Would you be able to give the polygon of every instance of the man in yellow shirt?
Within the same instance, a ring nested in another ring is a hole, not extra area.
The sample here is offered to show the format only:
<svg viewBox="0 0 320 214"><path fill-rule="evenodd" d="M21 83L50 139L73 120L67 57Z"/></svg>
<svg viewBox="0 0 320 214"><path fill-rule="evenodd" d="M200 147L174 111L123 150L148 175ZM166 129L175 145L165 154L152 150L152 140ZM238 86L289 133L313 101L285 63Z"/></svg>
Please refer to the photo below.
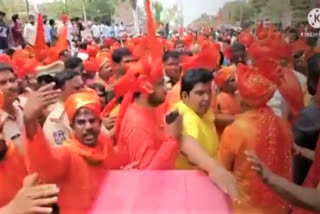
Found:
<svg viewBox="0 0 320 214"><path fill-rule="evenodd" d="M225 191L234 196L236 195L235 182L234 177L216 162L215 158L218 148L218 137L214 122L214 116L211 110L211 88L213 77L212 73L204 69L196 69L188 71L182 78L181 83L181 101L175 106L175 110L178 110L183 119L183 124L181 148L181 152L176 162L176 169L194 169L198 168L208 173L212 181Z"/></svg>

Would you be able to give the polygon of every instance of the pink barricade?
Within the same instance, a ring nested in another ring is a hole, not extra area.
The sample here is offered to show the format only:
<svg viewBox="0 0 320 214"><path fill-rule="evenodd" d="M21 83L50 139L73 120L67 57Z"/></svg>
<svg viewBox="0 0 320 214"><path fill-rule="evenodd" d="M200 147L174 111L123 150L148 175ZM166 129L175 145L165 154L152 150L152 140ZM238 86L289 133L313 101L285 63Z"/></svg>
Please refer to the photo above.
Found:
<svg viewBox="0 0 320 214"><path fill-rule="evenodd" d="M102 184L101 192L98 196L97 200L90 213L91 214L180 214L231 214L230 202L229 198L222 193L215 185L210 182L208 176L198 171L137 171L111 171L106 177Z"/></svg>

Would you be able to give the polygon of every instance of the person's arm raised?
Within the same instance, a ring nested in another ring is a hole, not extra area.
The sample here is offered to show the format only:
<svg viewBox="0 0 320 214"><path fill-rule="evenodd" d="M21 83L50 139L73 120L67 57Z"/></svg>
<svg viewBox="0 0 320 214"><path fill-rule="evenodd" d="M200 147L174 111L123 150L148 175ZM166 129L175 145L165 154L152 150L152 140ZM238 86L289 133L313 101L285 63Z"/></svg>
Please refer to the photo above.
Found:
<svg viewBox="0 0 320 214"><path fill-rule="evenodd" d="M30 165L30 170L33 172L37 172L40 176L46 180L52 180L57 179L64 175L67 171L69 164L69 157L66 150L61 147L51 147L45 137L41 127L38 120L44 110L50 105L56 103L59 96L59 90L53 90L54 84L50 84L43 87L36 91L31 91L26 103L24 111L24 121L25 125L24 142L26 146L26 156L27 160Z"/></svg>
<svg viewBox="0 0 320 214"><path fill-rule="evenodd" d="M53 90L53 88L55 84L48 84L36 91L29 91L29 95L24 109L24 123L25 127L26 135L28 138L32 138L36 133L37 128L39 125L38 120L41 115L46 108L51 105L56 103L58 101L59 95L59 90Z"/></svg>
<svg viewBox="0 0 320 214"><path fill-rule="evenodd" d="M316 189L305 188L290 182L287 180L271 172L269 168L261 162L261 160L257 157L255 153L251 152L247 152L248 161L252 163L252 167L261 177L263 181L282 197L294 205L311 210L316 212L320 212L320 196L319 187L316 191Z"/></svg>

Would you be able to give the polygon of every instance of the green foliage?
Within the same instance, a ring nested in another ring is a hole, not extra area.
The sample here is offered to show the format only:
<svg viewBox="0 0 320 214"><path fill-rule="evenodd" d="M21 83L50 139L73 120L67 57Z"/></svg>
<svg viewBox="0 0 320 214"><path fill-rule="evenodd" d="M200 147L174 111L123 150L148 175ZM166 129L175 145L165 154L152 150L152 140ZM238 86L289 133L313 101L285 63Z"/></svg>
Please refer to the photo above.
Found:
<svg viewBox="0 0 320 214"><path fill-rule="evenodd" d="M221 15L222 14L223 23L234 24L237 22L251 20L253 20L255 16L255 12L254 8L245 1L241 0L236 0L238 1L234 1L226 3L220 11Z"/></svg>
<svg viewBox="0 0 320 214"><path fill-rule="evenodd" d="M157 22L160 22L161 20L161 14L163 10L163 6L159 1L155 1L152 3L153 9L155 12L155 18Z"/></svg>
<svg viewBox="0 0 320 214"><path fill-rule="evenodd" d="M285 13L291 10L290 5L290 0L280 0L282 1L276 0L268 0L267 4L266 5L262 10L260 17L267 17L275 19L280 20L281 18L284 14Z"/></svg>

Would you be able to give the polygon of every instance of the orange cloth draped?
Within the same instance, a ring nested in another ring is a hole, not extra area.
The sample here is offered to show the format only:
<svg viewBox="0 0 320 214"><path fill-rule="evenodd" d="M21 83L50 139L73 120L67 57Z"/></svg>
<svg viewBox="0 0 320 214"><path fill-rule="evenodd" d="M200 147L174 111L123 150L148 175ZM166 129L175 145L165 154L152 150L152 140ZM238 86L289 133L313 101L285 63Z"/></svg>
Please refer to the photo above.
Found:
<svg viewBox="0 0 320 214"><path fill-rule="evenodd" d="M290 180L291 174L291 150L293 141L293 137L290 129L287 123L283 120L275 115L266 105L273 95L275 91L275 85L269 80L257 72L257 68L252 68L242 65L238 65L238 87L240 95L253 109L238 117L233 124L227 127L224 131L221 140L219 155L219 159L224 167L231 171L236 177L238 181L240 196L239 195L240 203L234 203L235 213L274 214L272 213L283 214L288 212L289 207L287 203L262 182L258 176L251 170L251 166L246 158L245 151L250 150L254 150L262 161L275 173L285 178Z"/></svg>
<svg viewBox="0 0 320 214"><path fill-rule="evenodd" d="M284 214L288 212L289 207L286 201L282 199L260 180L260 179L253 171L250 164L246 158L245 151L250 150L255 150L257 154L270 169L277 174L285 178L290 180L291 174L291 149L293 138L288 125L281 119L275 116L271 110L266 107L258 110L252 110L240 116L233 124L226 128L222 136L219 154L219 159L224 167L231 171L236 177L238 181L239 195L240 202L233 202L234 213L276 214Z"/></svg>
<svg viewBox="0 0 320 214"><path fill-rule="evenodd" d="M24 177L28 174L27 171L23 157L13 144L15 143L8 143L8 150L3 160L0 160L0 207L4 206L5 205L11 201L15 195L20 189L22 186Z"/></svg>
<svg viewBox="0 0 320 214"><path fill-rule="evenodd" d="M218 112L229 115L235 115L240 114L240 99L236 94L232 94L224 92L220 92L217 96L216 99L215 108L217 111Z"/></svg>
<svg viewBox="0 0 320 214"><path fill-rule="evenodd" d="M292 69L288 68L282 68L283 77L280 84L278 88L281 94L285 99L287 102L289 106L290 113L292 114L291 122L294 123L300 112L304 107L304 95L301 84L295 74L294 74Z"/></svg>
<svg viewBox="0 0 320 214"><path fill-rule="evenodd" d="M115 154L112 145L112 141L107 137L101 134L98 138L98 151L91 151L94 149L89 149L85 153L82 146L78 148L79 144L76 140L72 139L64 146L58 147L51 147L45 138L42 130L39 126L35 135L31 140L25 136L25 138L27 153L27 157L31 172L37 172L40 176L42 182L47 183L55 183L60 187L59 200L60 214L86 214L94 202L100 188L100 182L106 175L107 169L119 169L123 164L125 159Z"/></svg>
<svg viewBox="0 0 320 214"><path fill-rule="evenodd" d="M138 162L138 169L173 169L175 161L177 157L179 149L179 144L177 140L173 138L166 138L165 132L164 113L164 108L152 108L140 107L133 103L128 107L121 124L119 142L118 140L119 149L123 151L127 151L130 157L130 162Z"/></svg>

